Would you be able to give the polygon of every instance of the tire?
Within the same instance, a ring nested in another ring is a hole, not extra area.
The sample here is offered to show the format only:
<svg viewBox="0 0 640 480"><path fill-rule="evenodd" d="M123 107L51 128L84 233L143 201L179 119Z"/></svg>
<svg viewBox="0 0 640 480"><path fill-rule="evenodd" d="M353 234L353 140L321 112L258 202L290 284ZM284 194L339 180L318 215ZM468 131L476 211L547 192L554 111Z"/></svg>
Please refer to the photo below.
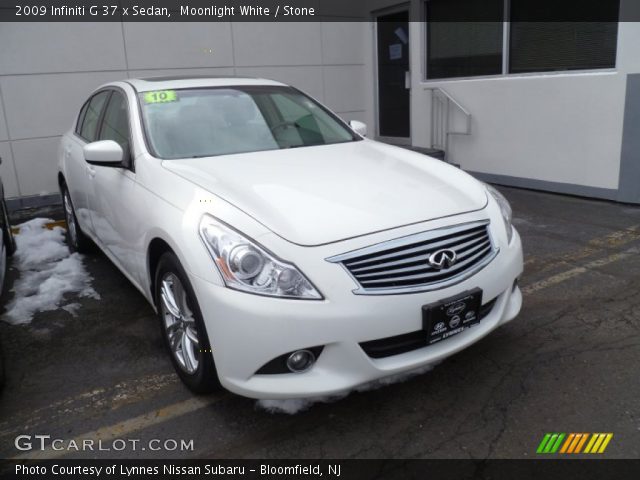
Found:
<svg viewBox="0 0 640 480"><path fill-rule="evenodd" d="M67 244L71 252L88 253L91 247L91 242L81 229L79 225L74 207L66 184L63 184L61 190L63 204L63 208L67 225L65 232Z"/></svg>
<svg viewBox="0 0 640 480"><path fill-rule="evenodd" d="M5 379L4 355L0 343L0 392L4 389Z"/></svg>
<svg viewBox="0 0 640 480"><path fill-rule="evenodd" d="M207 333L195 294L186 274L175 254L167 252L160 258L155 276L155 296L161 330L165 345L177 374L185 385L192 391L199 394L212 392L221 389Z"/></svg>
<svg viewBox="0 0 640 480"><path fill-rule="evenodd" d="M11 229L11 225L10 221L8 217L8 212L5 200L2 198L2 206L1 204L3 218L4 230L3 232L7 256L11 256L15 253L16 249L16 244L15 239L13 233Z"/></svg>
<svg viewBox="0 0 640 480"><path fill-rule="evenodd" d="M0 392L4 389L5 379L4 355L0 343Z"/></svg>
<svg viewBox="0 0 640 480"><path fill-rule="evenodd" d="M3 237L3 241L0 245L0 298L3 298L4 290L4 284L6 279L6 275L8 268L8 257L7 250Z"/></svg>

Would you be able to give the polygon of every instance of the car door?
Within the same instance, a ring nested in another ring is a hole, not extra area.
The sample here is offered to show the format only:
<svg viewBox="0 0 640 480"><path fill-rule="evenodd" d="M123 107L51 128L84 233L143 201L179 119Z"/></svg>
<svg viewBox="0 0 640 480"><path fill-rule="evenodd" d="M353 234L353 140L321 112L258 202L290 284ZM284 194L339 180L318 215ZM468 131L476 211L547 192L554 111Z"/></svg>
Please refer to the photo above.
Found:
<svg viewBox="0 0 640 480"><path fill-rule="evenodd" d="M121 167L89 165L90 190L89 199L89 207L96 237L103 248L109 252L124 271L137 282L141 282L141 267L144 263L141 244L142 239L141 222L138 217L141 213L135 208L140 204L136 199L138 189L132 155L128 100L125 93L119 89L113 91L104 112L99 130L98 140L113 140L121 146L125 155L125 165Z"/></svg>
<svg viewBox="0 0 640 480"><path fill-rule="evenodd" d="M99 121L111 92L103 90L93 95L83 106L78 117L74 131L67 135L63 136L61 144L66 182L76 214L81 228L86 231L93 231L88 202L89 188L88 165L84 158L83 148L86 144L97 140Z"/></svg>

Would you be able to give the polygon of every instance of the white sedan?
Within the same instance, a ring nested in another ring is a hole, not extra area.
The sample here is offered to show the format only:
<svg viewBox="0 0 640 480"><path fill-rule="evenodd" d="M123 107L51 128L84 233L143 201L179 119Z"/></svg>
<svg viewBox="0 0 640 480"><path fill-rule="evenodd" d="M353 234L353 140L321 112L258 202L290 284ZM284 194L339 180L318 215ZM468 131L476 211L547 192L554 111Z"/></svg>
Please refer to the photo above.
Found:
<svg viewBox="0 0 640 480"><path fill-rule="evenodd" d="M523 268L521 240L512 225L510 204L494 189L442 161L367 139L362 122L347 124L321 104L296 89L274 81L245 78L164 78L113 82L97 89L84 104L73 127L62 138L59 151L59 182L66 215L70 248L82 251L91 238L157 310L167 347L178 375L196 393L222 387L244 396L259 398L292 398L340 393L373 380L430 365L467 347L518 315L523 300L517 282Z"/></svg>

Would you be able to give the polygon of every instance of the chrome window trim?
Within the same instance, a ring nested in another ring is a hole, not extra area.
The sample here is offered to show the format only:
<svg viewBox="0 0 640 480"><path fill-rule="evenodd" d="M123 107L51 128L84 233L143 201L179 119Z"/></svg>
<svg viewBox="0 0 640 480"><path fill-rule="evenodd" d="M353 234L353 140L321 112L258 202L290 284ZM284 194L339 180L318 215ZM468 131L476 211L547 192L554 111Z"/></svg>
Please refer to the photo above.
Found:
<svg viewBox="0 0 640 480"><path fill-rule="evenodd" d="M500 250L495 243L490 227L490 219L484 220L476 221L442 227L427 231L417 233L378 243L373 245L330 257L324 259L331 263L339 263L358 287L351 292L356 295L383 295L406 294L439 290L452 286L465 280L476 274L494 260ZM375 288L364 288L344 264L344 262L354 258L420 242L435 239L444 235L453 234L481 226L486 226L491 247L491 251L489 255L469 270L465 270L445 280L425 285Z"/></svg>

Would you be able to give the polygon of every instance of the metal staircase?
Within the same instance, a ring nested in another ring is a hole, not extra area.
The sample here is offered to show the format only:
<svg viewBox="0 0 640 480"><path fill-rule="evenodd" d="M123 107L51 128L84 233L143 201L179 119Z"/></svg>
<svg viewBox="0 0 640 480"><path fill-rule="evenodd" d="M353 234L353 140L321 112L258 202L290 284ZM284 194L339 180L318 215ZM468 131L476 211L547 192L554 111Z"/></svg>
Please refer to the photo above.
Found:
<svg viewBox="0 0 640 480"><path fill-rule="evenodd" d="M431 140L430 144L433 151L441 151L443 160L451 163L448 157L450 150L451 135L471 135L471 113L465 108L448 93L440 87L425 87L424 91L429 91L431 95L431 131L430 136Z"/></svg>

